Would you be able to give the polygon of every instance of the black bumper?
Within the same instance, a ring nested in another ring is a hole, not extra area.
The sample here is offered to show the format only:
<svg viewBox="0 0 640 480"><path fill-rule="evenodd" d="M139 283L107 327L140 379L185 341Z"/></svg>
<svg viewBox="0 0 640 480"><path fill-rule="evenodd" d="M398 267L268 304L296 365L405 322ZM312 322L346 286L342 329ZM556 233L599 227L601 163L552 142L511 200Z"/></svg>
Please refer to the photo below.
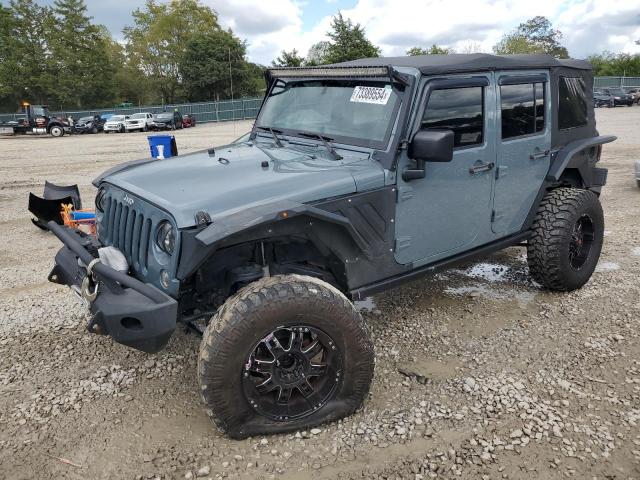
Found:
<svg viewBox="0 0 640 480"><path fill-rule="evenodd" d="M153 286L142 282L134 278L100 263L96 263L92 270L98 290L94 300L88 302L92 316L87 326L89 332L109 335L117 342L148 353L155 353L165 346L176 327L177 313L177 301ZM96 251L97 246L94 240L53 222L48 222L49 229L66 245L57 252L55 259L55 265L49 276L49 281L69 286L82 297L82 285L87 275L86 266L96 257L89 250Z"/></svg>

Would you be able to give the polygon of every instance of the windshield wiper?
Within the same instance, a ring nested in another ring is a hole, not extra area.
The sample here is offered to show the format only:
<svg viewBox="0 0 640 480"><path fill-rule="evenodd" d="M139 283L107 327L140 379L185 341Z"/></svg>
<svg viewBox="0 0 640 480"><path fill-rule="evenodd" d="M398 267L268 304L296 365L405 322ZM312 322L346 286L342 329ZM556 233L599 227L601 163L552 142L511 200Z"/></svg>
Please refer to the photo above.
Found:
<svg viewBox="0 0 640 480"><path fill-rule="evenodd" d="M316 133L302 132L296 132L301 136L309 138L315 138L320 140L329 152L334 158L336 160L341 160L344 158L339 154L337 153L333 146L328 142L333 140L329 137L325 137L321 135Z"/></svg>
<svg viewBox="0 0 640 480"><path fill-rule="evenodd" d="M277 133L284 133L280 130L276 130L270 127L258 126L256 128L261 130L270 132L273 138L274 138L275 144L279 147L283 147L283 145L277 135Z"/></svg>

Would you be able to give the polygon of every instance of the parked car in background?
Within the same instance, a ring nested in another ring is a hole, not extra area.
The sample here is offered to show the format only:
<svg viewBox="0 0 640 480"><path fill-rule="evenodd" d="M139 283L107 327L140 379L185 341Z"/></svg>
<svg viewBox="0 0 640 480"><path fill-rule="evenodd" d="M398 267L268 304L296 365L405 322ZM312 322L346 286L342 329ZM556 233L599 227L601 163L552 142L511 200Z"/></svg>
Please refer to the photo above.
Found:
<svg viewBox="0 0 640 480"><path fill-rule="evenodd" d="M598 108L603 107L615 107L615 102L614 97L610 95L600 91L594 91L593 95L594 103L594 107Z"/></svg>
<svg viewBox="0 0 640 480"><path fill-rule="evenodd" d="M113 115L104 125L104 132L107 133L112 132L125 133L125 126L124 124L127 119L129 119L129 116L121 115Z"/></svg>
<svg viewBox="0 0 640 480"><path fill-rule="evenodd" d="M129 108L133 107L133 103L126 101L124 102L123 102L114 106L114 108Z"/></svg>
<svg viewBox="0 0 640 480"><path fill-rule="evenodd" d="M169 129L174 130L183 128L183 118L179 111L174 111L172 112L164 112L154 115L153 120L151 127L158 130L164 130Z"/></svg>
<svg viewBox="0 0 640 480"><path fill-rule="evenodd" d="M137 113L130 116L124 123L125 131L128 132L139 130L140 131L147 131L152 128L153 120L153 114L146 112L144 113Z"/></svg>
<svg viewBox="0 0 640 480"><path fill-rule="evenodd" d="M640 105L640 87L632 87L634 88L629 88L625 89L627 94L632 95L633 99L635 103Z"/></svg>
<svg viewBox="0 0 640 480"><path fill-rule="evenodd" d="M623 105L632 106L634 102L633 96L627 93L621 88L603 88L599 91L612 96L614 100L614 106Z"/></svg>
<svg viewBox="0 0 640 480"><path fill-rule="evenodd" d="M183 128L195 127L196 125L196 119L194 115L190 114L187 114L183 115Z"/></svg>
<svg viewBox="0 0 640 480"><path fill-rule="evenodd" d="M74 133L91 133L96 134L103 130L105 122L105 119L98 115L93 116L81 117L75 124L73 128Z"/></svg>

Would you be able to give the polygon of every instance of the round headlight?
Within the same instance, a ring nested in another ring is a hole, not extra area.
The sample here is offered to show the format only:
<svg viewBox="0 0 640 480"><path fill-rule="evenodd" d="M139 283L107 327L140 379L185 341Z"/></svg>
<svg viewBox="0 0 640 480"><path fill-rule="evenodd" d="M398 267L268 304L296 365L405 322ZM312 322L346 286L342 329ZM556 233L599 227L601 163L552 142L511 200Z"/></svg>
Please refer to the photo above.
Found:
<svg viewBox="0 0 640 480"><path fill-rule="evenodd" d="M106 199L106 192L104 188L100 188L97 194L95 199L95 203L96 209L100 212L104 212L105 205Z"/></svg>
<svg viewBox="0 0 640 480"><path fill-rule="evenodd" d="M159 248L169 254L172 254L175 246L175 241L176 237L174 227L167 221L163 221L159 227L156 242Z"/></svg>

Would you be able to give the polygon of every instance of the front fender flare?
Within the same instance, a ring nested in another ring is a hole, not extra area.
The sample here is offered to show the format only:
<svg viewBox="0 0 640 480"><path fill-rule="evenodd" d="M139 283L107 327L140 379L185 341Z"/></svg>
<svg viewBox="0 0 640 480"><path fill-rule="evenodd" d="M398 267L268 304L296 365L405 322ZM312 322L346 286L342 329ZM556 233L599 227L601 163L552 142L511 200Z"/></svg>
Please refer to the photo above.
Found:
<svg viewBox="0 0 640 480"><path fill-rule="evenodd" d="M346 217L320 209L316 207L287 200L282 200L242 210L219 218L213 218L213 223L192 236L186 236L182 244L183 248L177 275L180 280L186 278L195 272L200 264L214 252L220 248L245 242L255 241L281 235L305 233L331 250L335 247L342 252L349 250L359 252L369 259L373 257L373 253L365 240ZM351 244L345 246L345 240Z"/></svg>

